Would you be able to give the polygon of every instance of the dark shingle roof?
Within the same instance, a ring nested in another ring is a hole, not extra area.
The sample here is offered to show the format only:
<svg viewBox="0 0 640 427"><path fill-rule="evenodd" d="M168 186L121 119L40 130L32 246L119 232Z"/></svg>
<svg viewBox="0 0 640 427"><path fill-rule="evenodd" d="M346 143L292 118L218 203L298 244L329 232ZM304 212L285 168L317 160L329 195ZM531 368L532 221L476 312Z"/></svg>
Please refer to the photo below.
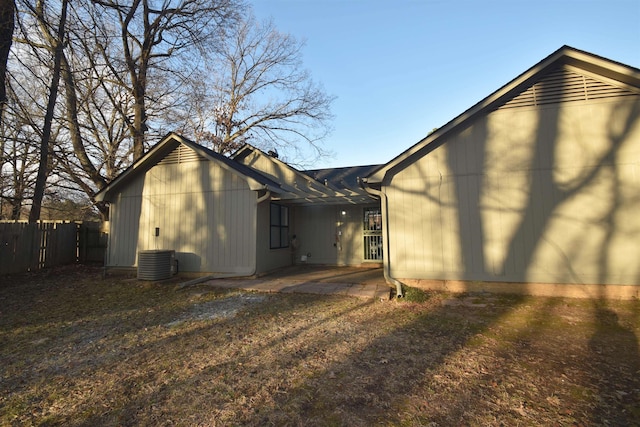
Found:
<svg viewBox="0 0 640 427"><path fill-rule="evenodd" d="M266 185L276 188L280 187L280 184L274 181L267 176L254 169L226 156L216 152L208 148L182 137L181 138L181 142L196 151L200 151L210 157L228 166L242 174Z"/></svg>
<svg viewBox="0 0 640 427"><path fill-rule="evenodd" d="M376 169L380 167L380 165L369 165L367 166L358 166L335 168L320 169L306 170L302 172L322 184L324 184L326 179L328 184L339 190L348 189L346 190L357 191L362 189L360 184L359 179L366 177Z"/></svg>

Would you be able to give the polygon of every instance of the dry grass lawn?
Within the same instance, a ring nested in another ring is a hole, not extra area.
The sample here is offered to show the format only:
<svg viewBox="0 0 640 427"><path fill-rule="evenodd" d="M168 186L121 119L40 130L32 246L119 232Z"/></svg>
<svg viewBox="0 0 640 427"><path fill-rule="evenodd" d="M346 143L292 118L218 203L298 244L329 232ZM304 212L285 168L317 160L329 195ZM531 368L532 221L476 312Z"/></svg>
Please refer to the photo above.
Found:
<svg viewBox="0 0 640 427"><path fill-rule="evenodd" d="M451 305L443 302L453 296L437 293L425 294L422 302L374 302L350 297L230 292L200 285L177 290L176 282L146 283L119 277L102 279L99 268L69 267L42 273L0 278L0 425L93 425L320 426L581 425L640 425L640 303L476 295L470 304Z"/></svg>

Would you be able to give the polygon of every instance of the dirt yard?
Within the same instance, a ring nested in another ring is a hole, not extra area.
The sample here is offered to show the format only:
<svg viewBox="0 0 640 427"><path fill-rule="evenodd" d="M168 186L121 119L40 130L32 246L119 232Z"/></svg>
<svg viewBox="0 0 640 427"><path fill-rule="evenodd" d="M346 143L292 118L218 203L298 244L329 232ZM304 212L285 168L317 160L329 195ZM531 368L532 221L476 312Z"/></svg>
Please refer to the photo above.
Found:
<svg viewBox="0 0 640 427"><path fill-rule="evenodd" d="M49 272L0 278L0 425L130 426L134 425L235 426L512 426L516 425L605 426L640 425L640 302L626 302L471 295L458 297L437 293L418 295L419 301L369 301L348 297L289 294L244 293L199 286L178 289L177 282L142 283L130 278L101 278L100 269L70 267Z"/></svg>

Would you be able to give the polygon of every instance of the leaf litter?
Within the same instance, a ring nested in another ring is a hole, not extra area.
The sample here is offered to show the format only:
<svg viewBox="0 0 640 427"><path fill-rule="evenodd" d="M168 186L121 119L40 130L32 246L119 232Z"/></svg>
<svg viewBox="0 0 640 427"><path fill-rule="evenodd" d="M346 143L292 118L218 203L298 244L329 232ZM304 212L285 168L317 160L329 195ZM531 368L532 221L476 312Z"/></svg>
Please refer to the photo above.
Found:
<svg viewBox="0 0 640 427"><path fill-rule="evenodd" d="M3 277L0 283L0 425L86 425L333 426L564 425L636 425L640 415L640 366L638 340L640 332L640 304L636 301L603 301L431 293L418 302L402 301L377 302L341 296L248 293L204 287L181 289L170 282L146 283L123 277L101 278L100 268L73 266L41 273Z"/></svg>

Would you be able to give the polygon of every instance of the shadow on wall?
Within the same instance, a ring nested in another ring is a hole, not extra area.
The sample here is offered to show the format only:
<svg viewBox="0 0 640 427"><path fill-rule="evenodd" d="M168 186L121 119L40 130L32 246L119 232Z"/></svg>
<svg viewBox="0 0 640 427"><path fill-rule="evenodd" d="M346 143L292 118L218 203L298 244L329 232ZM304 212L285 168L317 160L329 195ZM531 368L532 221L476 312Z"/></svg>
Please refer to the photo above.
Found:
<svg viewBox="0 0 640 427"><path fill-rule="evenodd" d="M613 266L624 267L621 257L630 260L631 253L620 253L620 247L629 247L629 235L638 233L636 220L630 219L627 213L639 201L628 193L636 184L624 179L622 152L630 140L633 125L640 114L640 102L623 100L616 104L606 103L593 107L609 118L595 119L587 106L564 103L538 107L527 111L493 111L482 121L473 125L474 156L461 153L460 146L446 145L448 166L454 176L455 202L457 206L461 275L466 279L503 280L517 282L586 283L617 284L639 274L637 264L629 266L622 272ZM530 126L531 133L513 141L504 131L514 127L506 123L505 118L515 118Z"/></svg>
<svg viewBox="0 0 640 427"><path fill-rule="evenodd" d="M107 258L106 262L108 266L134 266L137 262L137 254L139 246L139 238L144 189L145 187L145 175L142 174L126 189L119 195L115 202L111 200L110 213L110 229L108 237L107 250Z"/></svg>
<svg viewBox="0 0 640 427"><path fill-rule="evenodd" d="M186 252L176 252L177 268L178 272L199 272L201 267L202 261L200 256L194 253Z"/></svg>
<svg viewBox="0 0 640 427"><path fill-rule="evenodd" d="M569 101L518 108L495 109L481 114L462 129L454 129L424 147L424 155L400 171L388 186L391 208L389 215L394 274L397 278L507 282L512 283L637 284L640 279L640 223L636 213L640 207L640 184L637 177L638 123L640 116L640 98L633 96L618 99ZM564 87L552 94L562 101ZM542 97L547 88L543 85L539 91Z"/></svg>

